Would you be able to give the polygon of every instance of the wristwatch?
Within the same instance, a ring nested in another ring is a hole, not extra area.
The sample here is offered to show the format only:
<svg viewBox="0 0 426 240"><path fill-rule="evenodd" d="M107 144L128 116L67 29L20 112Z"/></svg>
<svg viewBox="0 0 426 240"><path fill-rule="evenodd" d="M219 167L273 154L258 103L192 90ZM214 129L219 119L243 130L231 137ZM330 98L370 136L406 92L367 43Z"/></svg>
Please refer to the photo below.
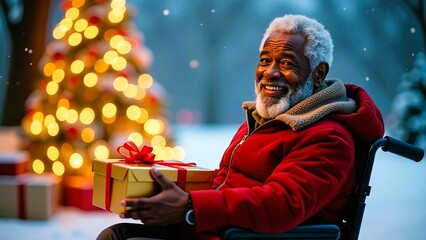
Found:
<svg viewBox="0 0 426 240"><path fill-rule="evenodd" d="M186 223L190 225L195 225L195 216L192 204L192 200L190 194L188 196L188 209L185 216Z"/></svg>

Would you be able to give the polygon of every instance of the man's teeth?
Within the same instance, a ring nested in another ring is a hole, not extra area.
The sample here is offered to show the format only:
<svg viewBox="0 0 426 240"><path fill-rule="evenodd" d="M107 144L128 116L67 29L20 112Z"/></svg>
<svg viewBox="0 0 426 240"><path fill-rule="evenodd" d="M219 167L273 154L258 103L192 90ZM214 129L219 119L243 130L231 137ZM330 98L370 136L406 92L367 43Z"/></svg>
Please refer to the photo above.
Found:
<svg viewBox="0 0 426 240"><path fill-rule="evenodd" d="M281 87L275 86L269 86L265 85L265 89L275 91L280 91L284 88Z"/></svg>

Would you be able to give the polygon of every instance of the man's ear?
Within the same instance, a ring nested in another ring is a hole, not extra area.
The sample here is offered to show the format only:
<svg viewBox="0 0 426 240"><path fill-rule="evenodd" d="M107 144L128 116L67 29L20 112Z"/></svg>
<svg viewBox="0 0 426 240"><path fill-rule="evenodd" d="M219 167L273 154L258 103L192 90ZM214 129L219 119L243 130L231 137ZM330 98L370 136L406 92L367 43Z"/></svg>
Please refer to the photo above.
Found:
<svg viewBox="0 0 426 240"><path fill-rule="evenodd" d="M325 79L328 73L329 69L329 64L326 62L321 62L315 69L313 75L313 77L315 88L318 88L322 83Z"/></svg>

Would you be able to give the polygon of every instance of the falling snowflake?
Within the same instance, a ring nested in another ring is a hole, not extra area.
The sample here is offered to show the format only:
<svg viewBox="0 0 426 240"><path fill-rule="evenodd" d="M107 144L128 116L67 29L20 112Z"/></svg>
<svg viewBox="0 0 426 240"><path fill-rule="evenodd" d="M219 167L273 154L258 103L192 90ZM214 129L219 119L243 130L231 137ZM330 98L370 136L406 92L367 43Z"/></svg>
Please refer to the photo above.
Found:
<svg viewBox="0 0 426 240"><path fill-rule="evenodd" d="M416 31L416 30L413 26L411 29L410 27L410 32L414 34Z"/></svg>
<svg viewBox="0 0 426 240"><path fill-rule="evenodd" d="M371 79L367 76L366 78L365 76L365 80L368 81Z"/></svg>
<svg viewBox="0 0 426 240"><path fill-rule="evenodd" d="M164 10L163 11L163 15L168 16L170 14L170 10L166 9Z"/></svg>
<svg viewBox="0 0 426 240"><path fill-rule="evenodd" d="M363 48L363 51L366 52L367 50L367 48Z"/></svg>
<svg viewBox="0 0 426 240"><path fill-rule="evenodd" d="M194 69L198 67L199 65L199 64L198 60L192 60L189 62L189 66Z"/></svg>
<svg viewBox="0 0 426 240"><path fill-rule="evenodd" d="M213 9L212 8L211 13L215 13L215 9Z"/></svg>

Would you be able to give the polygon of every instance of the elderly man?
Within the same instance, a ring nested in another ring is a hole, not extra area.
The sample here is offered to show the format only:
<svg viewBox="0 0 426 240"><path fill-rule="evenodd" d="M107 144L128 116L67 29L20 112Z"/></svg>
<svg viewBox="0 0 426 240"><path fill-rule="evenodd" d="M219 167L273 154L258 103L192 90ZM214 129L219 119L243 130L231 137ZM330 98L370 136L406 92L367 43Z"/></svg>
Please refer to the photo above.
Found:
<svg viewBox="0 0 426 240"><path fill-rule="evenodd" d="M342 221L349 198L354 191L356 176L354 163L356 153L384 134L383 120L378 109L364 90L354 85L345 85L339 80L325 80L332 62L333 43L328 31L317 21L301 15L286 15L272 21L265 33L260 45L260 55L255 82L256 101L243 103L248 120L240 126L223 156L211 190L184 192L154 169L151 174L163 188L162 192L150 198L124 199L122 205L131 206L134 210L123 212L120 217L139 219L145 224L122 223L106 228L97 239L122 239L138 236L174 239L181 235L183 239L197 238L202 239L218 238L221 230L234 226L250 229L257 232L274 233L287 231L302 223L338 223Z"/></svg>

